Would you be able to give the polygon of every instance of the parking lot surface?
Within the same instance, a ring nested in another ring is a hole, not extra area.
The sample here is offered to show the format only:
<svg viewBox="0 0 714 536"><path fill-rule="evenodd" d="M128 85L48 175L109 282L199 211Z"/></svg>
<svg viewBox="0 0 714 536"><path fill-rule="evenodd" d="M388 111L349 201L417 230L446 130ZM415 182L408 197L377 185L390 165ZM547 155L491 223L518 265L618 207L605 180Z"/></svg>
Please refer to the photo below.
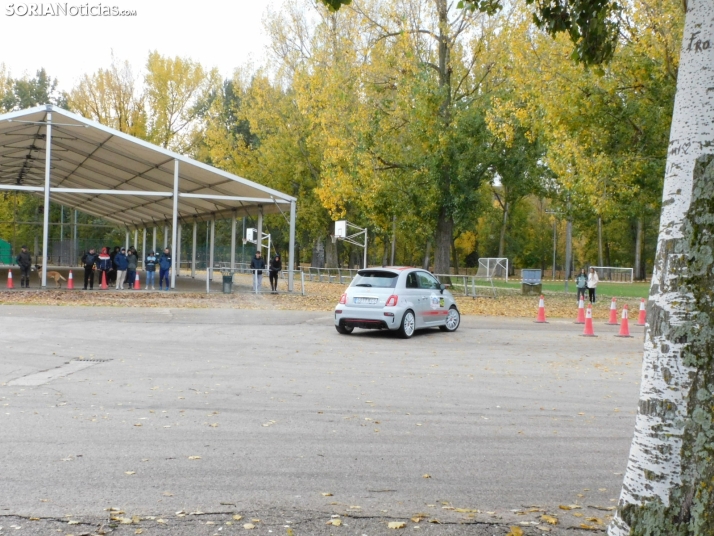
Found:
<svg viewBox="0 0 714 536"><path fill-rule="evenodd" d="M464 317L457 333L418 332L408 341L388 333L358 331L346 337L335 332L331 314L323 312L9 306L0 306L0 428L3 432L0 466L0 533L53 534L232 534L252 523L252 534L393 534L389 522L405 522L407 531L429 534L506 534L515 523L527 534L578 534L580 523L601 530L616 503L634 426L642 352L641 327L632 339L616 339L617 327L597 326L599 338L580 338L581 328L563 320L538 325L529 320ZM557 526L543 521L542 515L556 516Z"/></svg>

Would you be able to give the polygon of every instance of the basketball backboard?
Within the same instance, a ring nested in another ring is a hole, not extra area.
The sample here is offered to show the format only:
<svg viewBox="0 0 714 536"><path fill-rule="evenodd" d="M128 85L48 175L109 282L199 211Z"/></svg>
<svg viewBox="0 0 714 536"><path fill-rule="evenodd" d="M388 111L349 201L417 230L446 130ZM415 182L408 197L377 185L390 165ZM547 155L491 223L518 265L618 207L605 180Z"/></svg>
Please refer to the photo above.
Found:
<svg viewBox="0 0 714 536"><path fill-rule="evenodd" d="M346 220L340 220L335 222L335 229L334 236L338 237L339 238L345 238L347 235L347 224Z"/></svg>

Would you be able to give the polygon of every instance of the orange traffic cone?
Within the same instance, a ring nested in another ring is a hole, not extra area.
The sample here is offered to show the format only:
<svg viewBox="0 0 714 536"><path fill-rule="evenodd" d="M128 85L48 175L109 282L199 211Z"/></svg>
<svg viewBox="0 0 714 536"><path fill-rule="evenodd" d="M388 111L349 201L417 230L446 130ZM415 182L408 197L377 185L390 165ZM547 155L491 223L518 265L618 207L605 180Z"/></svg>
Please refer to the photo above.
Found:
<svg viewBox="0 0 714 536"><path fill-rule="evenodd" d="M644 326L646 322L646 316L645 299L643 298L642 297L640 305L638 321L636 325L639 326Z"/></svg>
<svg viewBox="0 0 714 536"><path fill-rule="evenodd" d="M578 305L578 313L576 321L573 323L578 324L584 324L585 322L584 298L582 296L579 300Z"/></svg>
<svg viewBox="0 0 714 536"><path fill-rule="evenodd" d="M102 271L102 278L101 282L100 289L106 290L108 287L106 279L106 271Z"/></svg>
<svg viewBox="0 0 714 536"><path fill-rule="evenodd" d="M141 289L140 284L140 280L138 272L136 272L135 275L133 289L135 290L139 290Z"/></svg>
<svg viewBox="0 0 714 536"><path fill-rule="evenodd" d="M71 270L70 269L68 277L67 286L66 288L69 290L73 290L74 288L73 278L73 274Z"/></svg>
<svg viewBox="0 0 714 536"><path fill-rule="evenodd" d="M539 323L547 323L545 314L544 297L545 296L541 295L539 301L539 306L537 318L534 322Z"/></svg>
<svg viewBox="0 0 714 536"><path fill-rule="evenodd" d="M7 289L14 289L13 279L11 270L8 270L7 283Z"/></svg>
<svg viewBox="0 0 714 536"><path fill-rule="evenodd" d="M594 333L592 317L592 305L588 303L588 306L586 310L584 331L582 336L589 337L597 337Z"/></svg>
<svg viewBox="0 0 714 536"><path fill-rule="evenodd" d="M609 321L605 323L608 325L619 325L617 318L617 308L616 299L617 298L613 297L611 302L610 313Z"/></svg>
<svg viewBox="0 0 714 536"><path fill-rule="evenodd" d="M629 332L628 317L628 304L624 304L622 312L622 320L620 332L616 335L617 337L632 338Z"/></svg>

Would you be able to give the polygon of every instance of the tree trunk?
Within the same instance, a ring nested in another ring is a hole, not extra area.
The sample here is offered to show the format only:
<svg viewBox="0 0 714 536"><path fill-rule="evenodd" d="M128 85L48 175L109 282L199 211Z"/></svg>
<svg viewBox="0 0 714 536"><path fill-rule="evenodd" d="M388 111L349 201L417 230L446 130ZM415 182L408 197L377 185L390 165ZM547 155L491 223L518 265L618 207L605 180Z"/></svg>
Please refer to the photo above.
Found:
<svg viewBox="0 0 714 536"><path fill-rule="evenodd" d="M330 240L325 242L325 267L330 268L334 268L338 267L339 262L338 257L337 243L332 243L332 240Z"/></svg>
<svg viewBox="0 0 714 536"><path fill-rule="evenodd" d="M505 255L505 247L507 226L508 222L509 210L510 205L508 201L506 201L503 207L503 212L501 228L499 241L498 256L499 258L503 258Z"/></svg>
<svg viewBox="0 0 714 536"><path fill-rule="evenodd" d="M637 220L635 247L634 278L639 281L644 279L643 273L644 273L642 262L642 254L644 238L644 218L640 215Z"/></svg>
<svg viewBox="0 0 714 536"><path fill-rule="evenodd" d="M383 249L382 266L387 266L388 257L389 253L389 241L386 235L383 239Z"/></svg>
<svg viewBox="0 0 714 536"><path fill-rule="evenodd" d="M602 222L602 218L598 216L598 266L604 266L603 253L603 243Z"/></svg>
<svg viewBox="0 0 714 536"><path fill-rule="evenodd" d="M313 247L312 254L311 266L317 268L325 268L325 253L324 238L320 237L315 240Z"/></svg>
<svg viewBox="0 0 714 536"><path fill-rule="evenodd" d="M430 265L431 244L431 240L428 240L426 245L426 249L425 254L422 265L423 270L428 270Z"/></svg>
<svg viewBox="0 0 714 536"><path fill-rule="evenodd" d="M709 89L714 87L714 2L710 0L689 0L687 9L665 178L659 238L651 286L639 406L633 440L617 513L609 529L610 536L640 534L669 536L714 534L714 347L714 316L711 303L714 299L714 255L714 223L711 216L714 203L714 179L712 123L714 104Z"/></svg>
<svg viewBox="0 0 714 536"><path fill-rule="evenodd" d="M439 274L449 274L450 266L450 253L453 231L453 220L450 214L446 214L446 207L442 206L437 224L434 258L434 273Z"/></svg>

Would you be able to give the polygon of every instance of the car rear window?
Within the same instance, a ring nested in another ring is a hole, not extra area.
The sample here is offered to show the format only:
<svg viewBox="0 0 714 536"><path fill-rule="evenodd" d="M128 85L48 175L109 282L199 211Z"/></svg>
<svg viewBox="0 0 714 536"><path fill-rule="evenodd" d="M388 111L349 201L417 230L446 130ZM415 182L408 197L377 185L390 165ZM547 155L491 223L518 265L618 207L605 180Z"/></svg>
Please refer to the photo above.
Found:
<svg viewBox="0 0 714 536"><path fill-rule="evenodd" d="M395 288L399 275L391 272L372 270L364 270L357 273L350 286L355 287L367 287L390 288Z"/></svg>

